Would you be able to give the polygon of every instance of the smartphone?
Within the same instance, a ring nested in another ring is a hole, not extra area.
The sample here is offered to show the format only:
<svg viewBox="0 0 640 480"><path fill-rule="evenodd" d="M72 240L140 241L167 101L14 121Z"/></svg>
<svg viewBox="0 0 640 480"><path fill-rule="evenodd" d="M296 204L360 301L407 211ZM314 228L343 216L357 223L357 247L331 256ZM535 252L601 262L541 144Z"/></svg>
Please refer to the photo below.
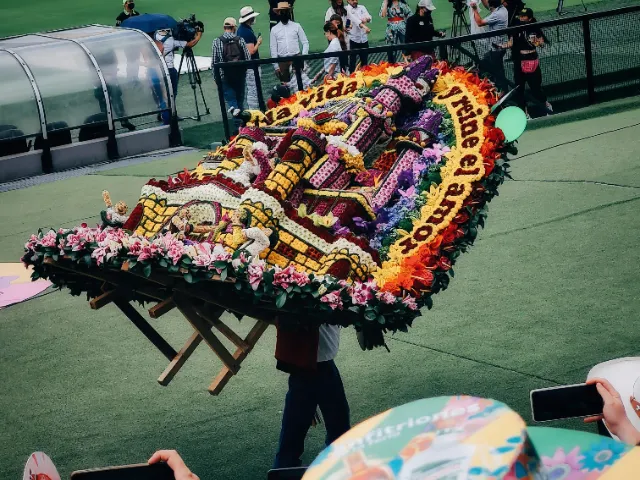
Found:
<svg viewBox="0 0 640 480"><path fill-rule="evenodd" d="M291 467L287 468L272 469L268 473L267 480L301 480L306 472L307 468L305 467Z"/></svg>
<svg viewBox="0 0 640 480"><path fill-rule="evenodd" d="M603 414L604 401L598 392L595 384L577 384L575 385L561 386L535 390L530 392L530 398L533 420L537 422L543 422L569 418L584 417Z"/></svg>
<svg viewBox="0 0 640 480"><path fill-rule="evenodd" d="M351 19L347 18L346 23L346 27L347 29L351 28Z"/></svg>
<svg viewBox="0 0 640 480"><path fill-rule="evenodd" d="M145 464L128 465L76 471L71 474L71 480L175 480L173 472L169 466L163 462L152 464L153 465Z"/></svg>

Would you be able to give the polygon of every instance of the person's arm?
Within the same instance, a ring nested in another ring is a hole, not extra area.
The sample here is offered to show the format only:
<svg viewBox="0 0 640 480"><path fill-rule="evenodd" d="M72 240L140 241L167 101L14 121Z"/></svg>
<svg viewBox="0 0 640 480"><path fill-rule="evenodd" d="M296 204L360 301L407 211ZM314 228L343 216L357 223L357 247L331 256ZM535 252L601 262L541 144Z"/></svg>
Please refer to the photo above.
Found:
<svg viewBox="0 0 640 480"><path fill-rule="evenodd" d="M275 27L271 29L270 36L270 55L273 59L278 57L277 50L277 41L275 33L276 29ZM274 63L274 68L277 74L279 71L279 65L276 61L276 63Z"/></svg>
<svg viewBox="0 0 640 480"><path fill-rule="evenodd" d="M413 13L411 9L407 4L401 3L404 14L404 16L405 20L409 18Z"/></svg>
<svg viewBox="0 0 640 480"><path fill-rule="evenodd" d="M199 480L198 476L191 472L179 455L177 451L173 450L159 450L154 453L152 457L148 461L149 464L153 464L161 462L166 462L167 464L173 471L175 480Z"/></svg>
<svg viewBox="0 0 640 480"><path fill-rule="evenodd" d="M216 63L220 63L220 59L218 57L218 51L217 44L220 40L216 38L213 42L212 45L212 59L211 68L213 73L214 69L215 68L213 68Z"/></svg>
<svg viewBox="0 0 640 480"><path fill-rule="evenodd" d="M260 46L262 43L262 37L259 37L256 43L247 43L246 45L249 52L251 56L255 54L258 50Z"/></svg>
<svg viewBox="0 0 640 480"><path fill-rule="evenodd" d="M489 5L488 0L481 0L483 5L484 5L484 7L488 10L490 9Z"/></svg>
<svg viewBox="0 0 640 480"><path fill-rule="evenodd" d="M202 32L198 31L197 30L195 38L189 42L186 43L183 48L191 48L195 46L200 40L202 36Z"/></svg>
<svg viewBox="0 0 640 480"><path fill-rule="evenodd" d="M636 429L627 416L625 407L619 393L615 389L607 379L595 378L587 381L587 384L596 384L596 387L604 402L603 414L583 419L585 423L589 423L604 420L608 429L622 441L629 444L634 445L640 444L640 432Z"/></svg>
<svg viewBox="0 0 640 480"><path fill-rule="evenodd" d="M478 5L473 5L472 7L474 18L475 21L478 26L484 26L488 25L487 21L482 19L478 11L477 6ZM492 15L490 15L486 18L488 18Z"/></svg>
<svg viewBox="0 0 640 480"><path fill-rule="evenodd" d="M382 0L382 3L379 15L382 18L386 18L387 16L388 11L387 8L387 0Z"/></svg>
<svg viewBox="0 0 640 480"><path fill-rule="evenodd" d="M330 19L333 14L333 10L332 7L329 7L326 12L325 17L325 23L329 22Z"/></svg>
<svg viewBox="0 0 640 480"><path fill-rule="evenodd" d="M298 34L299 40L302 45L302 54L306 56L309 52L309 42L303 28L299 25L298 26Z"/></svg>
<svg viewBox="0 0 640 480"><path fill-rule="evenodd" d="M327 77L329 77L329 79L333 79L337 63L331 63L329 67L329 71L327 73Z"/></svg>
<svg viewBox="0 0 640 480"><path fill-rule="evenodd" d="M364 23L368 23L372 22L372 17L370 13L369 13L367 9L363 4L361 7L363 11L362 19Z"/></svg>
<svg viewBox="0 0 640 480"><path fill-rule="evenodd" d="M251 54L250 54L245 41L243 38L240 38L240 45L242 46L246 61L251 59Z"/></svg>

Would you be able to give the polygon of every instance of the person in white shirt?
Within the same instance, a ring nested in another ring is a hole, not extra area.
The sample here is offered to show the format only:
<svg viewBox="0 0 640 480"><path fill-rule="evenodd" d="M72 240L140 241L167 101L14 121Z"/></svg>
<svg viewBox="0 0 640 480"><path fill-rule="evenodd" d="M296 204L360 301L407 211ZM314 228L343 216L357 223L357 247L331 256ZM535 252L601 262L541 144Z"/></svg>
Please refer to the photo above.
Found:
<svg viewBox="0 0 640 480"><path fill-rule="evenodd" d="M324 81L335 80L339 71L339 56L332 57L324 58L324 64L323 69L316 75L312 81L314 83L324 74ZM342 48L338 36L338 32L334 26L330 23L325 23L324 27L325 37L329 42L327 49L325 49L324 53L338 52L342 52Z"/></svg>
<svg viewBox="0 0 640 480"><path fill-rule="evenodd" d="M169 72L172 84L174 97L178 94L177 93L179 74L174 64L174 51L181 49L194 47L199 41L202 35L202 29L199 27L193 40L189 42L176 40L173 38L171 30L167 29L157 31L154 38L159 49L163 56Z"/></svg>
<svg viewBox="0 0 640 480"><path fill-rule="evenodd" d="M270 53L272 58L287 57L301 54L305 55L309 53L309 41L302 27L297 23L290 19L291 7L288 2L279 2L276 11L280 16L280 22L270 30ZM274 64L276 74L282 83L288 86L293 94L298 91L298 86L295 74L292 74L292 61L287 61ZM303 89L307 89L311 82L306 73L306 63L302 73ZM302 52L299 46L302 45Z"/></svg>
<svg viewBox="0 0 640 480"><path fill-rule="evenodd" d="M327 446L345 433L350 429L350 411L341 377L334 360L338 352L340 339L340 327L332 325L323 324L319 327L317 349L317 368L312 372L292 371L289 378L289 388L285 401L279 445L273 468L282 468L297 467L301 465L301 457L304 451L304 443L306 435L312 423L317 407L321 410L327 433L324 441Z"/></svg>
<svg viewBox="0 0 640 480"><path fill-rule="evenodd" d="M349 4L347 8L350 25L349 50L360 50L369 48L368 37L371 29L366 25L371 22L372 18L365 6L358 4L358 0L348 0ZM361 52L358 54L353 54L350 59L350 71L355 72L357 56L360 56L360 65L365 67L368 63L368 57L367 53Z"/></svg>

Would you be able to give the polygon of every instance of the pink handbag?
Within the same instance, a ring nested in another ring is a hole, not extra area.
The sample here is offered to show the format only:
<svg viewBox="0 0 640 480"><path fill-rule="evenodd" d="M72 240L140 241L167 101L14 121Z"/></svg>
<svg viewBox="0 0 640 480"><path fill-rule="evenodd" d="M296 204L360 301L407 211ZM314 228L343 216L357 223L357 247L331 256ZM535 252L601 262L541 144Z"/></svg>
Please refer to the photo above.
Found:
<svg viewBox="0 0 640 480"><path fill-rule="evenodd" d="M539 61L540 60L537 59L533 60L522 60L521 63L521 69L523 73L527 73L528 74L535 72L539 65Z"/></svg>

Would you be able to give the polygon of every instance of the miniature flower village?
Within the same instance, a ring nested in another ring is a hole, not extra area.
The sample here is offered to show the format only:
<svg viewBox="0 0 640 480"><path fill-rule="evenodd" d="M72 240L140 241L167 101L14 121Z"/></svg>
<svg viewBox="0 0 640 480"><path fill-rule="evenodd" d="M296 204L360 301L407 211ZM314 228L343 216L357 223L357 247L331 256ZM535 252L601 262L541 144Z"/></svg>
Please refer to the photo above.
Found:
<svg viewBox="0 0 640 480"><path fill-rule="evenodd" d="M490 112L498 97L491 84L464 70L425 57L404 67L385 64L371 66L287 98L267 112L242 112L245 124L231 142L210 153L194 168L164 180L151 179L142 189L140 199L131 211L120 201L114 206L107 191L103 194L107 209L102 214L103 224L95 228L84 225L69 229L44 229L27 240L23 262L34 267L33 279L48 278L56 285L93 298L100 294L101 282L73 273L89 269L111 272L128 271L149 279L158 273L178 280L187 288L205 288L211 298L233 297L258 309L286 313L290 321L299 323L353 325L359 330L405 331L424 306L432 308L432 296L448 286L457 257L472 245L488 214L488 204L509 172L505 154L509 147ZM142 292L137 300L149 301Z"/></svg>

